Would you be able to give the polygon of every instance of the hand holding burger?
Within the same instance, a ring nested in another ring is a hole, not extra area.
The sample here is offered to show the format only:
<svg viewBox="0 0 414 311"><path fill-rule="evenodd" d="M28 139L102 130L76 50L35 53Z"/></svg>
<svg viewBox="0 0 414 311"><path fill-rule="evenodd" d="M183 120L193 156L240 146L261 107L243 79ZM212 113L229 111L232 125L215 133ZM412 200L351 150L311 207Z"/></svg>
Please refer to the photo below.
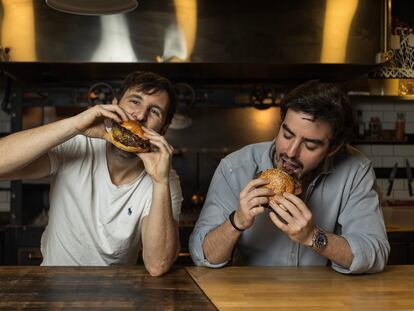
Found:
<svg viewBox="0 0 414 311"><path fill-rule="evenodd" d="M268 169L260 174L259 178L263 179L268 181L269 183L264 186L265 187L273 190L274 194L270 201L274 203L270 203L278 206L282 209L286 212L289 213L283 206L276 203L275 200L277 196L283 196L283 193L287 192L295 195L299 195L302 191L301 184L290 175L282 170L277 168ZM277 212L276 215L279 219L281 221L286 225L286 221L282 218L281 218ZM269 208L274 212L276 211L269 205L265 206Z"/></svg>
<svg viewBox="0 0 414 311"><path fill-rule="evenodd" d="M291 194L299 195L302 191L300 182L296 180L290 175L282 170L277 168L272 168L262 172L259 176L259 178L267 180L269 183L265 187L273 190L276 195L283 195L284 192L293 193Z"/></svg>

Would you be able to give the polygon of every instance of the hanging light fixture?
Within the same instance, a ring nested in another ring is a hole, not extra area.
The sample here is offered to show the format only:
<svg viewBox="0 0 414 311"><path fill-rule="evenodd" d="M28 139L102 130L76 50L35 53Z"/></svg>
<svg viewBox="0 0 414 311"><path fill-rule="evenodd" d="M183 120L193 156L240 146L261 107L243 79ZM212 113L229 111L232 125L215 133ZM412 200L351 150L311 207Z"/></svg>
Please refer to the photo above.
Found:
<svg viewBox="0 0 414 311"><path fill-rule="evenodd" d="M137 0L46 0L46 4L50 7L56 10L68 13L80 15L102 15L119 14L129 12L137 8L138 4Z"/></svg>

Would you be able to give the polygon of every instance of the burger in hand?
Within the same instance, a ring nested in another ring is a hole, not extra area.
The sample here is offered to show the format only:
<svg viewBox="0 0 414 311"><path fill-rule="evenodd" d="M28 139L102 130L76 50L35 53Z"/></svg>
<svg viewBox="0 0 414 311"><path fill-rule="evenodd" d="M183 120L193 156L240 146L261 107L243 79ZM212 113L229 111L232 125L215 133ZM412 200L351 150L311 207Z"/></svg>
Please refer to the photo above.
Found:
<svg viewBox="0 0 414 311"><path fill-rule="evenodd" d="M283 195L284 192L293 193L291 194L299 195L302 191L300 182L296 180L291 176L287 173L280 169L276 168L271 168L261 173L258 178L264 179L269 181L269 183L263 187L272 189L275 195ZM269 209L276 214L276 215L282 223L287 224L287 222L276 212L268 205L264 206ZM281 205L278 206L290 214L288 210Z"/></svg>
<svg viewBox="0 0 414 311"><path fill-rule="evenodd" d="M275 195L282 195L285 191L293 194L298 195L302 192L301 184L290 175L282 170L277 168L272 168L262 172L259 176L259 178L264 179L269 181L269 183L263 187L272 189Z"/></svg>
<svg viewBox="0 0 414 311"><path fill-rule="evenodd" d="M144 138L144 132L140 124L136 121L132 120L128 120L118 124L114 122L110 131L109 132L112 144L113 144L118 148L124 151L134 153L140 153L147 152L151 151L151 145L148 139Z"/></svg>

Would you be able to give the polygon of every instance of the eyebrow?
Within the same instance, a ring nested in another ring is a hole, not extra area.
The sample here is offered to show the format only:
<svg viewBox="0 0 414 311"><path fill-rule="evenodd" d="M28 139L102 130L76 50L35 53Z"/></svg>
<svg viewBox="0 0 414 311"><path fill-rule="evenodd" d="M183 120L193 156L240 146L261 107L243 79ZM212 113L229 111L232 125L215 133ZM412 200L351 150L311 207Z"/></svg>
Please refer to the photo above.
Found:
<svg viewBox="0 0 414 311"><path fill-rule="evenodd" d="M142 100L142 96L138 95L140 94L134 93L132 93L128 95L127 98L136 98L140 100Z"/></svg>
<svg viewBox="0 0 414 311"><path fill-rule="evenodd" d="M324 145L324 142L321 140L320 139L304 138L303 141L313 143L319 145ZM283 129L293 136L296 136L294 132L290 129L289 128L284 122L282 125L282 127Z"/></svg>

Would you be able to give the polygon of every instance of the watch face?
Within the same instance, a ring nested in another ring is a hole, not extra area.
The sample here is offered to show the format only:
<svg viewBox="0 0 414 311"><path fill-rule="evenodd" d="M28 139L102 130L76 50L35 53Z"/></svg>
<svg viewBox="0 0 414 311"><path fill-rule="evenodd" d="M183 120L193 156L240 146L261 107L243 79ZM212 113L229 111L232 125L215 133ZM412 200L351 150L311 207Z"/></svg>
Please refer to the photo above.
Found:
<svg viewBox="0 0 414 311"><path fill-rule="evenodd" d="M318 246L322 246L323 247L326 243L326 239L324 234L319 234L316 236L316 240L315 242Z"/></svg>
<svg viewBox="0 0 414 311"><path fill-rule="evenodd" d="M327 244L327 237L325 233L323 231L319 230L318 230L315 235L314 238L313 248L320 250L324 248Z"/></svg>

